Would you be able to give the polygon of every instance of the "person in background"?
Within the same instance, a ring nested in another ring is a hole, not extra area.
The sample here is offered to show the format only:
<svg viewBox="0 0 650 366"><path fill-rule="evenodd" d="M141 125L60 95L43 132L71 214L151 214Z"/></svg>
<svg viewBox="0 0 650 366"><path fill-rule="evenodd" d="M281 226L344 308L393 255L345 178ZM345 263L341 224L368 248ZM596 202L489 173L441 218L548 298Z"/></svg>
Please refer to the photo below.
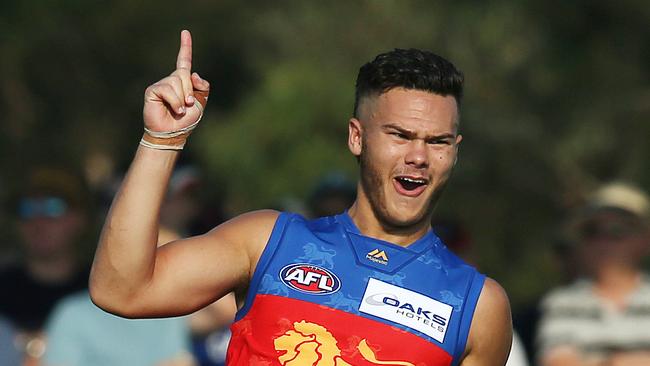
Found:
<svg viewBox="0 0 650 366"><path fill-rule="evenodd" d="M14 210L21 251L19 259L0 270L0 314L13 323L18 333L19 346L23 348L27 357L26 364L36 364L46 348L43 328L46 320L56 302L65 296L87 288L89 272L89 264L79 254L82 235L87 229L87 221L89 202L88 196L83 178L67 169L56 167L38 167L29 171L18 189L11 206Z"/></svg>
<svg viewBox="0 0 650 366"><path fill-rule="evenodd" d="M540 324L537 334L538 358L541 366L623 366L650 365L650 277L641 270L641 262L650 248L650 201L646 193L632 185L616 182L601 186L588 200L586 206L568 225L568 232L573 238L583 275L572 283L552 291L542 299Z"/></svg>
<svg viewBox="0 0 650 366"><path fill-rule="evenodd" d="M12 325L7 320L0 317L0 360L3 366L20 366L22 361L22 356L15 346L16 338L15 331Z"/></svg>
<svg viewBox="0 0 650 366"><path fill-rule="evenodd" d="M164 244L185 237L203 234L225 220L221 207L220 200L214 199L205 200L205 185L199 169L193 165L185 164L176 167L171 177L161 211L160 224L159 243ZM187 317L192 340L192 352L196 363L200 366L220 366L225 364L227 346L231 336L229 328L233 321L237 310L234 294L229 294Z"/></svg>
<svg viewBox="0 0 650 366"><path fill-rule="evenodd" d="M443 217L438 217L433 219L431 225L433 231L448 249L468 263L476 266L476 259L473 255L472 247L473 242L470 234L461 221L455 218ZM520 337L516 331L513 331L513 335L512 344L507 362L505 366L528 366L529 364L526 350Z"/></svg>
<svg viewBox="0 0 650 366"><path fill-rule="evenodd" d="M348 179L342 172L330 172L321 179L309 195L307 202L310 216L314 218L339 214L349 208L353 204L356 197L356 188L353 182Z"/></svg>
<svg viewBox="0 0 650 366"><path fill-rule="evenodd" d="M87 291L65 297L60 301L53 311L46 327L48 342L42 363L45 366L110 366L123 365L146 366L196 366L191 354L189 326L186 318L141 319L137 320L126 319L104 312L92 303Z"/></svg>

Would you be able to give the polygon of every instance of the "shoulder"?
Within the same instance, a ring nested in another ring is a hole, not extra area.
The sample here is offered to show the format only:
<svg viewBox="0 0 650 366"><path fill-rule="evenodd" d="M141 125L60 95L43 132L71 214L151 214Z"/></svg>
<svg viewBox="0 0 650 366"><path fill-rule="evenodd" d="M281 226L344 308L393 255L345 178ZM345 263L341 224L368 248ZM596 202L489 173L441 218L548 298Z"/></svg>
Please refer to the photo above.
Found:
<svg viewBox="0 0 650 366"><path fill-rule="evenodd" d="M228 239L233 240L251 241L263 237L268 237L273 229L276 222L281 213L274 210L258 210L239 215L227 221L210 231L207 235L218 236L222 236Z"/></svg>
<svg viewBox="0 0 650 366"><path fill-rule="evenodd" d="M218 242L247 252L248 256L254 265L261 254L269 239L281 212L273 210L259 210L245 213L237 216L227 221L210 231L206 235L213 238Z"/></svg>
<svg viewBox="0 0 650 366"><path fill-rule="evenodd" d="M573 306L576 304L576 300L579 299L586 300L593 297L591 290L592 283L585 279L579 279L568 285L558 287L551 290L545 295L543 297L541 301L541 309L546 310L556 307Z"/></svg>
<svg viewBox="0 0 650 366"><path fill-rule="evenodd" d="M508 297L502 286L496 281L488 277L485 281L480 295L476 310L476 316L485 316L490 319L497 317L501 317L510 322L510 307ZM484 320L482 318L478 318L479 322Z"/></svg>
<svg viewBox="0 0 650 366"><path fill-rule="evenodd" d="M509 301L506 293L499 283L490 278L486 278L476 308L471 326L465 354L465 359L461 365L503 365L507 359L512 341L512 322Z"/></svg>

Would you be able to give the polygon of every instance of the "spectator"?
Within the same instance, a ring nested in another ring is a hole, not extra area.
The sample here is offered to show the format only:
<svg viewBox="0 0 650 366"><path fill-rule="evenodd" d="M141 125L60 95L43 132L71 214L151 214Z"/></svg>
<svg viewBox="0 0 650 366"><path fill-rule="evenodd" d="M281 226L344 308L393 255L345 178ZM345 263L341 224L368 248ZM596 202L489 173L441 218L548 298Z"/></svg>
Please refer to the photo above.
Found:
<svg viewBox="0 0 650 366"><path fill-rule="evenodd" d="M647 274L642 272L640 265L650 246L650 202L646 193L634 187L620 183L612 183L602 187L593 194L585 208L569 226L569 231L575 238L576 250L584 276L565 286L550 292L542 301L540 326L538 332L538 357L542 366L623 365L627 366L650 365L650 279Z"/></svg>
<svg viewBox="0 0 650 366"><path fill-rule="evenodd" d="M16 340L16 336L13 327L9 322L4 319L0 318L0 360L4 366L17 366L21 365L21 359L22 357L15 346Z"/></svg>
<svg viewBox="0 0 650 366"><path fill-rule="evenodd" d="M356 185L351 181L341 172L331 172L324 176L311 193L308 199L308 207L312 217L320 217L338 214L350 208L354 202L356 195Z"/></svg>
<svg viewBox="0 0 650 366"><path fill-rule="evenodd" d="M88 266L79 258L78 244L86 227L86 214L87 200L83 180L66 170L55 168L38 168L31 171L15 196L14 205L21 252L20 259L4 268L0 273L0 313L13 323L17 329L28 356L36 359L41 356L44 350L44 341L42 337L42 330L47 317L56 302L64 296L86 288L89 274Z"/></svg>
<svg viewBox="0 0 650 366"><path fill-rule="evenodd" d="M469 263L474 263L475 259L472 255L472 242L470 234L459 220L451 218L442 217L433 219L431 224L433 230L436 235L452 252L460 257L465 261ZM512 344L507 362L505 366L528 366L529 364L526 350L516 330L513 334Z"/></svg>
<svg viewBox="0 0 650 366"><path fill-rule="evenodd" d="M176 167L171 177L166 196L161 209L161 223L159 237L159 244L163 244L182 237L202 234L225 220L220 204L205 205L204 197L204 182L198 169L190 165ZM230 294L187 317L192 339L192 353L199 366L220 366L225 365L225 361L227 346L231 336L229 328L234 319L237 308L234 294ZM215 199L208 202L221 202Z"/></svg>
<svg viewBox="0 0 650 366"><path fill-rule="evenodd" d="M146 366L195 366L190 349L190 330L187 318L173 318L138 320L130 320L114 316L101 310L93 304L87 291L64 297L57 305L48 320L46 330L48 342L44 357L44 366L82 366L86 365L99 366L123 365ZM173 230L161 227L158 238L158 246L180 238Z"/></svg>
<svg viewBox="0 0 650 366"><path fill-rule="evenodd" d="M185 318L176 318L133 320L117 317L101 310L92 303L88 293L84 292L64 298L53 311L47 326L48 345L44 358L43 366L114 366L118 365L149 366L190 366L194 365L189 349L189 329Z"/></svg>

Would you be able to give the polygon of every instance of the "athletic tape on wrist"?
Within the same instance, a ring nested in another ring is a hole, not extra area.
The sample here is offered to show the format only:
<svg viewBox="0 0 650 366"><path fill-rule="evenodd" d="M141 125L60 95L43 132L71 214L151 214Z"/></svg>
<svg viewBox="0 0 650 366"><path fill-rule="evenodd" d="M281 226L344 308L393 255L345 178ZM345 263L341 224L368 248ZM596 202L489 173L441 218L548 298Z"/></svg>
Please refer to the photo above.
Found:
<svg viewBox="0 0 650 366"><path fill-rule="evenodd" d="M160 144L152 143L144 139L144 136L140 141L140 145L141 145L148 148L159 150L183 150L185 144L185 140L180 144L176 145Z"/></svg>
<svg viewBox="0 0 650 366"><path fill-rule="evenodd" d="M175 131L153 131L145 127L144 129L144 133L140 141L140 145L153 149L162 150L182 150L190 133L194 130L201 120L203 116L204 106L207 102L208 92L195 90L195 101L194 106L199 109L200 114L197 120L190 125Z"/></svg>

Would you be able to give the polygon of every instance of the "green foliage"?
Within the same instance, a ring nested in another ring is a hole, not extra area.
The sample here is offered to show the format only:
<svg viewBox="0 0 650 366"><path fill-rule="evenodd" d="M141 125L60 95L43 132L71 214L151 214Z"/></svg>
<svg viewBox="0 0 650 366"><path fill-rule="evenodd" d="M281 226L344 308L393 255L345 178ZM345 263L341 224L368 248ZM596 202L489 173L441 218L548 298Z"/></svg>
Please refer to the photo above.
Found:
<svg viewBox="0 0 650 366"><path fill-rule="evenodd" d="M355 178L356 163L346 148L347 122L352 110L354 81L358 67L379 52L398 47L423 47L451 58L466 75L466 98L463 104L461 129L465 137L459 163L449 188L438 208L439 215L459 217L469 228L482 269L503 282L517 304L537 294L551 284L536 279L553 271L549 249L555 227L567 211L579 203L584 192L600 181L617 178L632 180L650 189L650 171L646 168L650 147L645 141L650 134L649 106L650 9L644 0L609 1L444 1L272 2L202 1L178 2L153 0L98 2L29 0L4 4L0 17L0 84L2 181L11 181L30 162L57 159L83 163L95 153L110 156L118 167L128 163L141 133L142 91L150 84L172 71L181 28L190 28L194 35L194 68L214 85L205 120L189 141L189 153L197 156L211 179L228 193L228 207L234 212L276 204L284 197L304 198L324 173L337 169Z"/></svg>

